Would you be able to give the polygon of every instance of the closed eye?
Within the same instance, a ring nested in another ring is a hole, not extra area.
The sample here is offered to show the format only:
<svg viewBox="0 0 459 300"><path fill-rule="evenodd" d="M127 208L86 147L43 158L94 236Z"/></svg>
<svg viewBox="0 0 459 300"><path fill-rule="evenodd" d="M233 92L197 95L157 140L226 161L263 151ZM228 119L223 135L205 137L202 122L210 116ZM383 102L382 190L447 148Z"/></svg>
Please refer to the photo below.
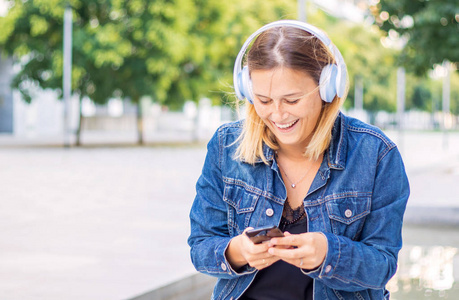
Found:
<svg viewBox="0 0 459 300"><path fill-rule="evenodd" d="M289 104L294 104L298 103L300 99L293 99L295 100L291 99L285 99L285 101Z"/></svg>
<svg viewBox="0 0 459 300"><path fill-rule="evenodd" d="M265 104L269 104L272 100L268 98L260 97L257 98L259 99L260 103Z"/></svg>

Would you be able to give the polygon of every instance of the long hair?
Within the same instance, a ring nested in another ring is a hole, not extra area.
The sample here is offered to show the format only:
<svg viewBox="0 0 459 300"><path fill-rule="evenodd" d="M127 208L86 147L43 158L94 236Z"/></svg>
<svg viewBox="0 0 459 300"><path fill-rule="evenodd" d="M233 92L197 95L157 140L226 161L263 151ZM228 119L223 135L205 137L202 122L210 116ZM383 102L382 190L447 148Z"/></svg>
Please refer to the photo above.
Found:
<svg viewBox="0 0 459 300"><path fill-rule="evenodd" d="M257 70L270 70L280 67L284 67L308 73L318 85L323 67L334 62L333 55L325 45L316 37L301 29L285 26L272 28L260 34L254 42L247 55L247 62L250 72ZM238 140L239 144L235 154L235 158L253 164L259 159L268 164L263 152L263 143L274 150L279 149L275 136L258 115L253 105L247 102L247 113L242 133ZM343 97L336 97L331 103L323 102L322 110L311 139L304 152L305 157L317 160L322 153L329 147L333 125L346 96L346 92Z"/></svg>

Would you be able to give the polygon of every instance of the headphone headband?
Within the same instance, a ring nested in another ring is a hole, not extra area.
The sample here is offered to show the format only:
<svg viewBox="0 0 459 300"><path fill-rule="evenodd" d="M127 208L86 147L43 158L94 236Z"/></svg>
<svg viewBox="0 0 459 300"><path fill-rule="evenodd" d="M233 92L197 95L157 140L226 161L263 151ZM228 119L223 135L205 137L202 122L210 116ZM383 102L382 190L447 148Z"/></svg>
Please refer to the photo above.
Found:
<svg viewBox="0 0 459 300"><path fill-rule="evenodd" d="M267 30L276 27L286 26L301 29L311 34L320 40L330 51L333 54L336 64L328 65L323 69L320 81L328 81L327 85L323 90L321 85L321 96L324 101L331 102L335 95L342 97L345 91L347 73L346 72L346 67L342 56L340 52L323 31L312 25L300 21L292 20L280 20L265 25L250 35L243 45L236 58L233 73L233 82L236 95L240 100L247 98L252 104L253 98L251 87L251 82L247 67L242 68L242 60L247 49L250 44L258 35ZM330 82L334 85L334 90L333 92L329 86ZM336 82L331 82L333 80Z"/></svg>

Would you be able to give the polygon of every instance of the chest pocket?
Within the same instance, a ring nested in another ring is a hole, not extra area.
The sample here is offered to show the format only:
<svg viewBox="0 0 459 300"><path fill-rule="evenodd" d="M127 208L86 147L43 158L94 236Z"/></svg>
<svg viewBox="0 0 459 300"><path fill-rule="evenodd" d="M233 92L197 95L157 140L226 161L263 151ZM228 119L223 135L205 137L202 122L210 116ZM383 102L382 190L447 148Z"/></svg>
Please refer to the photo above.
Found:
<svg viewBox="0 0 459 300"><path fill-rule="evenodd" d="M330 219L332 231L335 234L348 237L357 241L364 224L365 218L370 212L371 199L370 194L348 193L342 193L340 194L332 195L332 197L326 204L329 219Z"/></svg>
<svg viewBox="0 0 459 300"><path fill-rule="evenodd" d="M228 223L229 227L230 235L236 235L242 232L244 228L248 226L250 218L255 209L257 203L259 198L259 194L249 191L242 186L231 184L225 185L224 196L224 200L228 205Z"/></svg>

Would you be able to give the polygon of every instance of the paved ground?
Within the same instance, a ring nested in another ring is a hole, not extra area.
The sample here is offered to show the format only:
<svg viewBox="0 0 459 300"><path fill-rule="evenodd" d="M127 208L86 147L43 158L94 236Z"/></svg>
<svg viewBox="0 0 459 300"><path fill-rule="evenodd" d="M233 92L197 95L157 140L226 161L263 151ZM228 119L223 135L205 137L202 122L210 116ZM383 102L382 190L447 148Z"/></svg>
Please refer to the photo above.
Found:
<svg viewBox="0 0 459 300"><path fill-rule="evenodd" d="M194 272L190 262L186 240L189 233L188 214L193 196L195 183L200 172L205 153L203 148L188 149L176 148L119 148L75 149L45 148L10 148L0 150L0 233L0 299L18 300L37 299L55 300L66 299L126 299L186 276Z"/></svg>
<svg viewBox="0 0 459 300"><path fill-rule="evenodd" d="M181 147L91 147L66 149L58 147L27 147L27 141L12 143L12 139L0 137L0 233L0 299L18 300L39 299L54 300L71 299L129 299L195 273L189 259L189 251L186 241L189 231L188 214L194 195L194 185L200 173L205 155L205 146ZM443 135L438 133L406 133L402 135L388 132L394 141L398 143L404 157L412 188L408 210L418 207L438 207L459 208L459 133L449 134L447 150L443 146Z"/></svg>

